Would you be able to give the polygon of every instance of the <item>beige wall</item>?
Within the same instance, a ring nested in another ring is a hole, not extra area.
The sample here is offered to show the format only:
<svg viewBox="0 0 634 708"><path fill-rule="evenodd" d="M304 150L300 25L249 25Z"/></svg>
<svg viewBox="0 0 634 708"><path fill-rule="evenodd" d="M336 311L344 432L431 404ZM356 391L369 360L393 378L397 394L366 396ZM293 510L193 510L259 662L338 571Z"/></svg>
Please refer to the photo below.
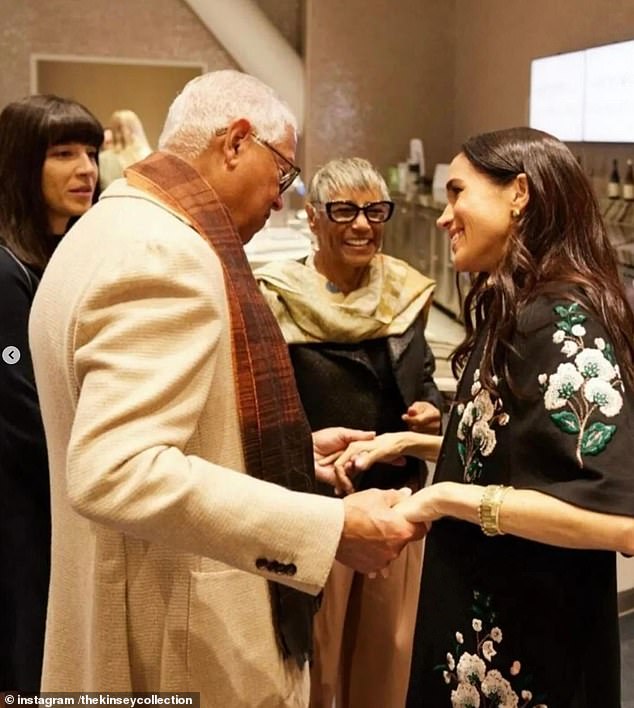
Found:
<svg viewBox="0 0 634 708"><path fill-rule="evenodd" d="M0 0L0 106L29 94L30 55L34 53L92 56L152 60L201 62L212 68L235 68L235 63L182 0L92 0L87 3L81 0Z"/></svg>
<svg viewBox="0 0 634 708"><path fill-rule="evenodd" d="M93 0L89 3L77 0L0 0L0 108L8 102L25 96L31 91L30 72L32 54L66 55L175 63L182 62L204 64L210 69L235 68L237 64L182 0ZM80 92L71 80L66 87L60 84L57 76L48 75L38 90L55 92L83 101L105 123L113 109L125 107L134 109L142 118L151 143L155 144L167 107L176 91L173 87L176 69L159 72L160 94L156 100L134 86L136 73L144 72L143 86L148 86L154 70L111 65L113 72L123 71L130 80L127 84L113 80L99 87L96 81L84 84ZM303 42L303 0L257 0L258 4L293 47L300 50ZM179 88L198 71L190 69L179 72ZM69 69L74 75L85 71L84 65ZM100 66L95 63L94 79L100 72ZM129 100L130 90L134 95L134 101Z"/></svg>
<svg viewBox="0 0 634 708"><path fill-rule="evenodd" d="M150 146L156 148L169 106L186 83L202 73L200 67L192 67L94 62L67 62L43 60L37 62L38 92L65 96L78 101L88 107L104 126L110 125L110 119L114 111L123 108L134 111L141 120Z"/></svg>
<svg viewBox="0 0 634 708"><path fill-rule="evenodd" d="M383 168L405 158L410 136L424 138L429 174L436 162L449 160L463 139L472 133L527 122L530 60L535 57L634 37L634 0L504 0L271 0L256 1L294 47L305 50L307 87L307 123L303 143L307 173L333 155L358 153L366 156ZM182 0L59 0L0 0L0 106L29 92L30 53L66 54L206 63L211 69L235 66L232 59ZM612 156L623 158L632 152L632 146L572 146L597 173L605 174Z"/></svg>
<svg viewBox="0 0 634 708"><path fill-rule="evenodd" d="M546 55L582 49L602 44L632 39L634 35L634 0L478 0L456 0L455 22L456 32L454 53L456 73L455 92L455 109L453 121L454 151L464 139L473 134L502 127L527 124L531 59ZM605 176L612 156L623 159L627 156L634 157L634 146L577 144L571 146L575 153L582 155L587 168Z"/></svg>
<svg viewBox="0 0 634 708"><path fill-rule="evenodd" d="M345 0L307 0L306 25L307 126L305 144L307 171L312 172L317 166L333 156L357 154L367 157L382 169L406 158L411 136L424 139L428 173L435 162L445 159L451 148L452 132L454 57L454 29L451 20L454 0Z"/></svg>

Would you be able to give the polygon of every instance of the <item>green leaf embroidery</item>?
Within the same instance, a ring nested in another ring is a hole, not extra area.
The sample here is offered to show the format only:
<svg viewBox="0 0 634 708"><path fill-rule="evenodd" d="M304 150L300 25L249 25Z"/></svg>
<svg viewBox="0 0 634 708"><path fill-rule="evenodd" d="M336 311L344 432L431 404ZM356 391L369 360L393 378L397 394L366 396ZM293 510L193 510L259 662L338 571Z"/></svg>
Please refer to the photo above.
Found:
<svg viewBox="0 0 634 708"><path fill-rule="evenodd" d="M581 455L597 455L604 450L616 431L616 425L607 425L598 421L591 424L583 434L581 444Z"/></svg>
<svg viewBox="0 0 634 708"><path fill-rule="evenodd" d="M554 311L559 317L564 318L568 316L569 312L568 307L561 305L559 305L554 307Z"/></svg>
<svg viewBox="0 0 634 708"><path fill-rule="evenodd" d="M556 323L557 328L564 331L567 334L571 334L572 327L567 320L561 320Z"/></svg>
<svg viewBox="0 0 634 708"><path fill-rule="evenodd" d="M461 462L462 462L463 466L464 466L466 458L466 448L463 442L459 441L458 442L458 450Z"/></svg>
<svg viewBox="0 0 634 708"><path fill-rule="evenodd" d="M571 434L576 434L580 431L578 417L569 411L558 412L550 414L550 417L557 427L564 432Z"/></svg>
<svg viewBox="0 0 634 708"><path fill-rule="evenodd" d="M614 366L616 365L616 358L614 354L614 350L610 342L606 342L605 348L603 352L606 359Z"/></svg>

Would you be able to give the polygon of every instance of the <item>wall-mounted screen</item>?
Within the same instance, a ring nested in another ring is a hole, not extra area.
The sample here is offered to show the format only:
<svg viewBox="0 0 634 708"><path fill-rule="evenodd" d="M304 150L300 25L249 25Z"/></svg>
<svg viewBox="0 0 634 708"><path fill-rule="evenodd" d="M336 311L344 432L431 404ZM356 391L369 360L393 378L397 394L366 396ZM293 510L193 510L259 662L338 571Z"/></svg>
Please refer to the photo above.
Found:
<svg viewBox="0 0 634 708"><path fill-rule="evenodd" d="M551 133L565 141L634 143L634 40L585 50L536 59L531 62L530 116L528 125Z"/></svg>
<svg viewBox="0 0 634 708"><path fill-rule="evenodd" d="M584 72L585 52L579 51L534 60L531 65L530 122L530 126L548 132L565 141L582 141L582 122L584 95Z"/></svg>
<svg viewBox="0 0 634 708"><path fill-rule="evenodd" d="M586 66L584 126L584 140L594 142L634 142L634 41L630 41L586 50Z"/></svg>

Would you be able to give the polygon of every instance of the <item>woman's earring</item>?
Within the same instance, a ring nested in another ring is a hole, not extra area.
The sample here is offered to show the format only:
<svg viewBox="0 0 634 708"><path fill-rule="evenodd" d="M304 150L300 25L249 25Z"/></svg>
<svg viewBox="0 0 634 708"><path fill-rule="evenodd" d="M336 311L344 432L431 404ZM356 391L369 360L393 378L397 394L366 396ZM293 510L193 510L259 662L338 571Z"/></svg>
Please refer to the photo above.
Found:
<svg viewBox="0 0 634 708"><path fill-rule="evenodd" d="M512 217L515 219L519 219L521 213L519 209L517 208L513 208L511 212Z"/></svg>

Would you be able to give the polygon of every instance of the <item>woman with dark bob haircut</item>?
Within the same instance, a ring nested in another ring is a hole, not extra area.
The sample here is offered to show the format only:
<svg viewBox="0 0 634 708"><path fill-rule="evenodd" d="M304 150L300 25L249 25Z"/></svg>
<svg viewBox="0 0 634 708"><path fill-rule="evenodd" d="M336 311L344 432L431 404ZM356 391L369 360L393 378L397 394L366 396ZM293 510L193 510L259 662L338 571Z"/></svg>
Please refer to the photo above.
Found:
<svg viewBox="0 0 634 708"><path fill-rule="evenodd" d="M407 706L499 706L535 708L619 708L620 681L615 552L634 555L634 478L631 449L634 436L634 317L628 305L594 194L574 156L560 140L537 130L517 128L480 135L467 141L449 166L448 205L437 221L450 237L455 269L476 274L464 307L466 335L452 362L462 376L445 437L399 432L351 446L337 463L340 476L350 464L363 469L376 460L407 454L437 460L434 483L398 505L409 520L429 524Z"/></svg>
<svg viewBox="0 0 634 708"><path fill-rule="evenodd" d="M97 179L97 153L103 139L103 128L88 110L76 102L52 96L32 96L7 105L0 114L0 308L0 349L2 353L0 370L0 569L0 691L15 690L33 692L39 691L49 576L50 520L49 480L46 447L28 344L28 319L32 301L42 273L71 220L83 214L93 203Z"/></svg>

